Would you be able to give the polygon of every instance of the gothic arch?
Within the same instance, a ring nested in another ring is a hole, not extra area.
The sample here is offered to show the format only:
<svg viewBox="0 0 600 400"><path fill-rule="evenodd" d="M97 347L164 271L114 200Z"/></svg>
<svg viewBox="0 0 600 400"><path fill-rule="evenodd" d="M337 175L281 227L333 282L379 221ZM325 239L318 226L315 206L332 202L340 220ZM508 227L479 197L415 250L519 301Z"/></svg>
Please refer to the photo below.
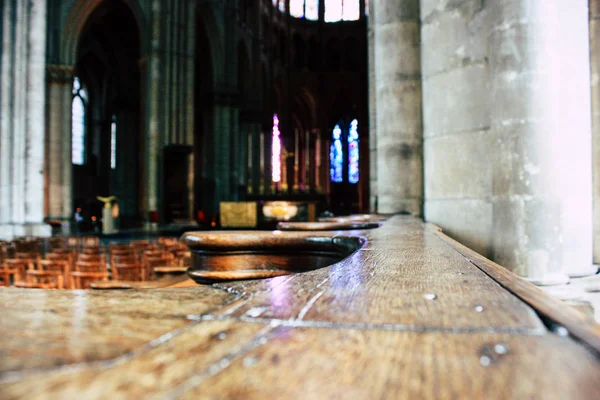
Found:
<svg viewBox="0 0 600 400"><path fill-rule="evenodd" d="M223 51L224 47L222 25L216 22L216 17L212 8L207 6L205 6L196 8L195 14L200 23L195 26L203 32L196 32L195 38L200 35L204 36L207 40L210 53L211 66L213 75L213 85L220 81L222 77L218 76L219 71L223 71L224 63ZM196 58L201 55L196 54Z"/></svg>
<svg viewBox="0 0 600 400"><path fill-rule="evenodd" d="M109 0L77 0L65 22L61 41L62 45L60 54L62 61L65 65L74 65L76 61L77 55L78 44L86 24L90 17L99 6ZM131 11L136 22L138 30L138 36L141 42L141 54L145 53L147 40L145 19L137 0L118 0L127 6Z"/></svg>

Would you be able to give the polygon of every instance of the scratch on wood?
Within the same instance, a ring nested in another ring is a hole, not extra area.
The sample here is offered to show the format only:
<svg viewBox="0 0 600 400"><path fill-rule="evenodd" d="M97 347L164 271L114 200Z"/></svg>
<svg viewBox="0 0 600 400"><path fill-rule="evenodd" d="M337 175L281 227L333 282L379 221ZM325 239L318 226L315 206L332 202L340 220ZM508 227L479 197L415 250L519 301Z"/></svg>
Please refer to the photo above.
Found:
<svg viewBox="0 0 600 400"><path fill-rule="evenodd" d="M297 320L302 320L312 306L318 299L320 297L325 293L325 291L321 291L311 298L298 314Z"/></svg>
<svg viewBox="0 0 600 400"><path fill-rule="evenodd" d="M227 368L233 361L244 356L250 352L266 344L273 335L276 328L268 324L247 342L236 348L202 370L197 373L193 373L191 378L190 378L175 388L162 398L169 399L180 399L185 392L193 389L201 384L204 380L221 372Z"/></svg>

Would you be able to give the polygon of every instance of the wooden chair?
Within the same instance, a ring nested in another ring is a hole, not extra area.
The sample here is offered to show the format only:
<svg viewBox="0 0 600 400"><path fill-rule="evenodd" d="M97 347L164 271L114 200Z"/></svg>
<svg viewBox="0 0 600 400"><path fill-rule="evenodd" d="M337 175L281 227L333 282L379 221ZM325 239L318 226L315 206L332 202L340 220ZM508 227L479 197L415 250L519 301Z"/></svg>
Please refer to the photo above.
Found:
<svg viewBox="0 0 600 400"><path fill-rule="evenodd" d="M112 276L113 280L134 281L141 281L145 280L144 271L142 265L137 262L132 263L117 263L112 265Z"/></svg>
<svg viewBox="0 0 600 400"><path fill-rule="evenodd" d="M151 244L150 243L148 240L135 240L130 242L130 246L133 247L145 247Z"/></svg>
<svg viewBox="0 0 600 400"><path fill-rule="evenodd" d="M106 256L103 254L83 254L83 253L78 255L77 262L81 261L82 262L93 262L102 263L106 264Z"/></svg>
<svg viewBox="0 0 600 400"><path fill-rule="evenodd" d="M83 261L77 261L75 264L75 271L82 272L107 272L106 264L105 262Z"/></svg>
<svg viewBox="0 0 600 400"><path fill-rule="evenodd" d="M82 237L80 241L83 248L83 249L87 248L91 248L100 247L100 239L97 237Z"/></svg>
<svg viewBox="0 0 600 400"><path fill-rule="evenodd" d="M33 252L18 252L15 254L15 258L25 260L29 262L34 266L38 263L36 262L41 259L41 257L39 253Z"/></svg>
<svg viewBox="0 0 600 400"><path fill-rule="evenodd" d="M139 261L138 257L133 253L129 253L131 254L117 255L113 256L111 259L111 266L118 263L138 263Z"/></svg>
<svg viewBox="0 0 600 400"><path fill-rule="evenodd" d="M6 266L2 266L1 268L0 266L0 286L8 287L12 285L12 283L17 281L17 276L19 276L19 270L15 268L11 268Z"/></svg>
<svg viewBox="0 0 600 400"><path fill-rule="evenodd" d="M41 271L60 272L63 278L63 286L69 287L71 286L70 282L71 262L64 260L50 260L40 260L38 263L38 270Z"/></svg>
<svg viewBox="0 0 600 400"><path fill-rule="evenodd" d="M158 244L161 245L166 246L170 246L174 245L178 243L178 239L177 238L169 237L159 237L157 241Z"/></svg>
<svg viewBox="0 0 600 400"><path fill-rule="evenodd" d="M34 265L31 260L23 259L6 259L4 262L4 269L9 270L14 270L14 282L23 281L25 280L26 272L28 270L34 270Z"/></svg>
<svg viewBox="0 0 600 400"><path fill-rule="evenodd" d="M63 280L63 274L59 271L50 271L28 270L26 273L26 282L18 282L14 285L17 287L26 288L53 289L64 289Z"/></svg>
<svg viewBox="0 0 600 400"><path fill-rule="evenodd" d="M85 247L81 250L80 254L105 254L105 249L102 247Z"/></svg>
<svg viewBox="0 0 600 400"><path fill-rule="evenodd" d="M89 288L92 282L100 280L108 280L108 274L105 262L93 262L77 261L75 264L75 271L71 271L71 287L74 289L85 289Z"/></svg>
<svg viewBox="0 0 600 400"><path fill-rule="evenodd" d="M154 268L160 266L174 266L174 259L169 256L161 256L159 257L144 257L143 264L145 280L151 280L155 279Z"/></svg>
<svg viewBox="0 0 600 400"><path fill-rule="evenodd" d="M73 271L71 274L71 289L89 289L92 282L99 281L99 280L106 281L108 280L108 272L88 272Z"/></svg>

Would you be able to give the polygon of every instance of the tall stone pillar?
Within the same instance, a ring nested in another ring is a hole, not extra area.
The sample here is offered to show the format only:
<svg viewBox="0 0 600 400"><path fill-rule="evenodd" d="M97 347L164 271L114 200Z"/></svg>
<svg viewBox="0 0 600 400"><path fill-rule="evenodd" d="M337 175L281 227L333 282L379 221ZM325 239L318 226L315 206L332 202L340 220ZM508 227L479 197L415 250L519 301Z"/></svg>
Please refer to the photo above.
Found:
<svg viewBox="0 0 600 400"><path fill-rule="evenodd" d="M375 172L378 212L385 213L408 212L415 215L421 215L423 196L422 172L423 168L422 155L422 102L420 66L420 17L418 0L375 0L370 16L373 20L373 36L369 37L374 53L373 62L369 66L374 69L375 102L370 107L375 110L375 143L376 159Z"/></svg>
<svg viewBox="0 0 600 400"><path fill-rule="evenodd" d="M593 220L594 232L593 253L594 255L593 260L595 264L600 264L600 0L590 0L590 11L589 15L590 31L591 90L592 112L592 138L593 160Z"/></svg>
<svg viewBox="0 0 600 400"><path fill-rule="evenodd" d="M580 276L593 273L592 260L592 183L588 22L587 0L526 1L522 0L504 0L488 2L490 20L488 40L489 69L491 84L491 126L496 138L497 147L490 157L493 167L493 205L494 221L492 245L494 260L539 284L564 283L568 276Z"/></svg>
<svg viewBox="0 0 600 400"><path fill-rule="evenodd" d="M46 71L48 93L46 127L47 131L46 166L46 202L45 213L47 218L62 220L68 223L72 216L72 174L71 151L71 114L73 67L64 65L48 65Z"/></svg>
<svg viewBox="0 0 600 400"><path fill-rule="evenodd" d="M8 210L0 213L0 237L8 237L26 235L45 236L50 234L50 227L44 224L44 192L45 112L46 91L45 72L46 50L46 22L47 2L43 0L17 0L4 3L3 10L2 58L0 116L0 181L2 208Z"/></svg>
<svg viewBox="0 0 600 400"><path fill-rule="evenodd" d="M377 178L378 174L377 167L377 118L376 105L377 93L375 81L375 45L374 18L371 17L367 19L368 51L368 77L369 83L368 87L369 93L369 186L370 197L369 202L369 210L376 213L378 208ZM375 1L370 1L368 7L370 16L375 16Z"/></svg>

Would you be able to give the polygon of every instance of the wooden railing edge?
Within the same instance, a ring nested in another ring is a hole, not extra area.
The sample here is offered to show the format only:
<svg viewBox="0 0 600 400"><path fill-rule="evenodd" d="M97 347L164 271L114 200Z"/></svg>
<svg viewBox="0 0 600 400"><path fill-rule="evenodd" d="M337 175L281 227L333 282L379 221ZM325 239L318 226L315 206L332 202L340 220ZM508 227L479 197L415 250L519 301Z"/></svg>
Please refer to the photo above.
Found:
<svg viewBox="0 0 600 400"><path fill-rule="evenodd" d="M565 304L560 300L547 293L518 275L488 259L445 234L439 226L427 222L427 227L483 272L507 290L533 308L537 313L558 325L566 328L569 334L600 354L600 325L581 312Z"/></svg>

